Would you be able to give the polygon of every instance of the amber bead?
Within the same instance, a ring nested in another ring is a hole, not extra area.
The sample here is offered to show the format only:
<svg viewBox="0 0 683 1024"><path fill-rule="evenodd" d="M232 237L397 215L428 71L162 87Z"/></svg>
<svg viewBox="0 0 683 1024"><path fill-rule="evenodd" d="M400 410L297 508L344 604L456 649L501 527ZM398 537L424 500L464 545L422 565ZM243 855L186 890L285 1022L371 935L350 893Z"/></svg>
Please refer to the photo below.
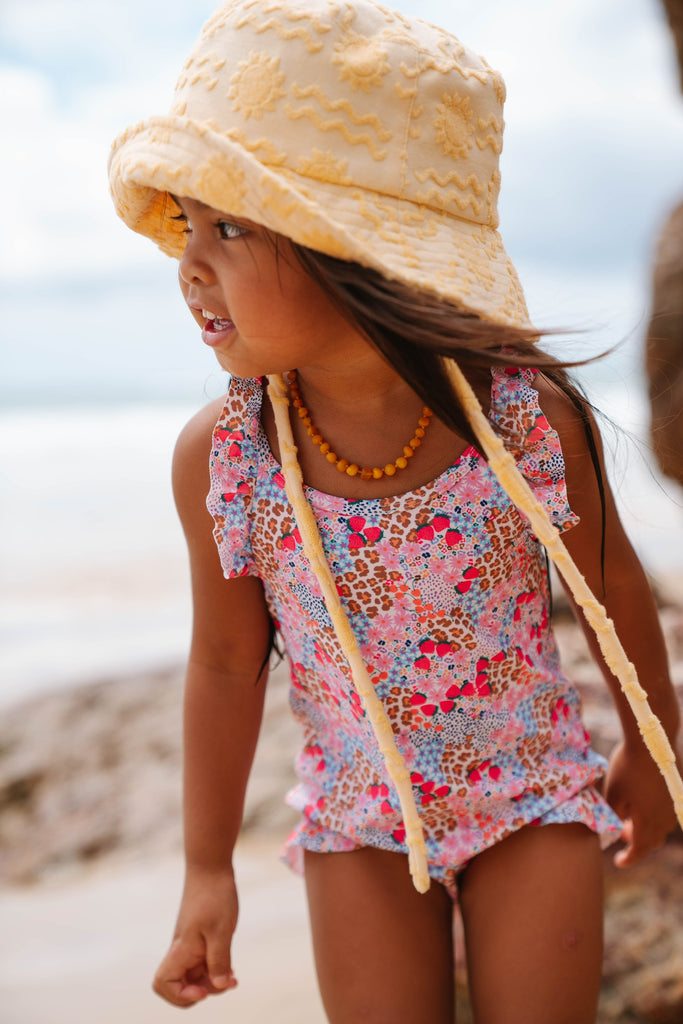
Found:
<svg viewBox="0 0 683 1024"><path fill-rule="evenodd" d="M384 475L393 476L400 469L406 468L408 461L414 454L416 449L420 446L433 413L429 407L424 406L413 437L403 448L403 454L392 463L388 463L383 467L361 467L356 463L350 463L348 459L338 457L331 447L330 443L325 441L314 424L307 408L304 404L299 392L296 371L292 371L289 376L289 383L292 404L306 429L308 435L330 464L335 466L339 472L346 472L351 478L359 475L362 480L366 481L383 479Z"/></svg>

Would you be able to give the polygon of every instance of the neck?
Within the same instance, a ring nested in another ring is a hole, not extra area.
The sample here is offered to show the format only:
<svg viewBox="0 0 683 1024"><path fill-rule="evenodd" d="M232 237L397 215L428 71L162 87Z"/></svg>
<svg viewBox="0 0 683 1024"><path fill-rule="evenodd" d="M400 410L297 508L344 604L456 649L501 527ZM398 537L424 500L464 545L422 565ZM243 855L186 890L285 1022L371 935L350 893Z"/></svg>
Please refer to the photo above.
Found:
<svg viewBox="0 0 683 1024"><path fill-rule="evenodd" d="M415 393L408 383L371 348L368 353L340 365L320 367L307 366L297 369L297 376L302 390L313 407L332 409L354 415L361 407L366 416L374 413L381 414L388 409L396 407L396 403L416 400Z"/></svg>

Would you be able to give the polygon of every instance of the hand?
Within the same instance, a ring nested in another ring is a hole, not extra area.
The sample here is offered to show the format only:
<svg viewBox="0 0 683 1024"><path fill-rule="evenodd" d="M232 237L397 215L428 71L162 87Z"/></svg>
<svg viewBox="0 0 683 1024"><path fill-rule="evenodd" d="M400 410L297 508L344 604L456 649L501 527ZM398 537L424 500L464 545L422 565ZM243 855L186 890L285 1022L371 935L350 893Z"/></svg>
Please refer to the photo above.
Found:
<svg viewBox="0 0 683 1024"><path fill-rule="evenodd" d="M624 823L621 839L626 843L626 847L615 854L614 863L619 868L632 865L643 859L648 853L660 848L676 825L676 818L671 797L663 777L643 743L638 740L627 744L623 742L616 747L611 756L605 784L605 797Z"/></svg>
<svg viewBox="0 0 683 1024"><path fill-rule="evenodd" d="M165 1000L179 1007L190 1007L210 995L233 989L237 984L231 965L231 942L238 918L238 902L233 873L228 870L218 872L188 869L181 907L171 947L158 968L153 984L154 991Z"/></svg>

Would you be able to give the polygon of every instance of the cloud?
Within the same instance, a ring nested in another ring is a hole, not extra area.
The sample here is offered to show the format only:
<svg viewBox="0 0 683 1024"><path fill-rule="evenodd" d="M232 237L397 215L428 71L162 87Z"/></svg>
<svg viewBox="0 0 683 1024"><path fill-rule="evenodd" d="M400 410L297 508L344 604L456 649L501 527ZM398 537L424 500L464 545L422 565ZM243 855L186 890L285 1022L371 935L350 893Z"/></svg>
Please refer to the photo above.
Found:
<svg viewBox="0 0 683 1024"><path fill-rule="evenodd" d="M159 0L17 0L4 0L0 12L0 35L3 41L0 53L13 61L43 68L58 85L62 101L66 104L80 102L83 85L99 82L119 82L127 79L140 85L153 82L161 70L177 68L192 40L215 5L211 0L171 3Z"/></svg>
<svg viewBox="0 0 683 1024"><path fill-rule="evenodd" d="M649 0L576 0L571 4L549 4L544 0L489 0L457 9L447 0L399 0L400 8L445 25L502 69L508 84L507 127L503 159L502 226L508 247L527 262L551 262L560 270L580 265L625 267L648 258L652 233L678 188L683 152L683 108L678 98L671 45L660 9ZM167 106L178 69L214 0L173 4L160 0L5 0L0 11L0 89L8 159L0 167L0 188L4 197L4 241L0 256L0 281L17 283L45 277L53 281L131 273L136 268L156 269L164 260L148 242L125 230L113 214L106 181L106 162L111 141L126 125Z"/></svg>
<svg viewBox="0 0 683 1024"><path fill-rule="evenodd" d="M178 69L189 44L214 4L176 5L144 0L138 4L91 0L5 0L0 11L0 99L5 151L9 156L0 167L0 190L3 196L3 245L0 251L0 281L17 283L33 279L66 280L134 266L153 267L161 258L149 245L144 246L117 222L108 194L106 166L111 141L128 123L138 120L145 110L167 109Z"/></svg>
<svg viewBox="0 0 683 1024"><path fill-rule="evenodd" d="M583 113L581 117L568 116L539 133L529 125L517 132L503 156L502 228L507 242L526 258L564 268L574 264L589 267L595 272L604 267L628 269L650 262L655 236L667 211L683 196L683 133L676 117L657 116L644 117L625 110L613 112L607 127L600 111Z"/></svg>
<svg viewBox="0 0 683 1024"><path fill-rule="evenodd" d="M3 197L3 232L6 243L0 251L0 274L5 281L22 280L32 276L62 276L66 273L110 265L110 258L100 240L107 233L110 217L103 201L106 188L105 167L107 144L101 126L84 119L76 112L60 110L53 83L41 70L25 67L0 67L0 92L7 100L10 118L3 120L9 157L0 168L0 187Z"/></svg>

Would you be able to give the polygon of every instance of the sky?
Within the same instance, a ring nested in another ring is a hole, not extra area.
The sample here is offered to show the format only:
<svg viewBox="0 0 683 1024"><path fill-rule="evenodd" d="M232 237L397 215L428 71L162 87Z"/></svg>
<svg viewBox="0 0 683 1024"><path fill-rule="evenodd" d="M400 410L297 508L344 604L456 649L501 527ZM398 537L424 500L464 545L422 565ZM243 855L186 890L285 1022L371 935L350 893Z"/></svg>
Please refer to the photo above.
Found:
<svg viewBox="0 0 683 1024"><path fill-rule="evenodd" d="M167 482L173 438L193 410L224 391L226 383L180 298L174 263L117 219L109 197L106 169L110 143L126 126L168 109L178 72L214 0L0 0L0 121L2 125L0 285L0 615L5 621L0 681L24 689L111 669L117 658L181 659L189 620L184 549ZM502 238L520 273L534 321L540 326L585 329L585 336L557 339L560 356L594 354L626 339L618 353L592 367L593 399L617 420L645 438L641 354L649 303L649 276L655 238L667 211L683 197L683 109L671 40L659 0L393 0L400 9L443 25L504 74L508 92L500 209ZM609 452L632 536L651 564L681 565L680 497L672 503L652 476L646 458L616 462L626 445ZM636 390L637 423L623 400ZM608 400L613 384L619 400L613 409Z"/></svg>
<svg viewBox="0 0 683 1024"><path fill-rule="evenodd" d="M0 107L5 158L0 167L0 189L4 199L0 268L0 341L4 349L0 401L17 404L201 397L222 385L179 297L173 263L116 219L108 193L106 165L110 142L127 125L168 108L177 73L213 3L202 0L4 0L0 6ZM551 4L544 0L395 0L396 7L445 26L502 72L507 84L506 135L502 161L501 232L527 291L533 318L540 325L587 329L593 348L603 349L625 337L630 362L622 360L623 373L639 373L637 352L647 314L650 261L657 232L668 209L683 195L683 108L666 20L657 0L582 0Z"/></svg>

